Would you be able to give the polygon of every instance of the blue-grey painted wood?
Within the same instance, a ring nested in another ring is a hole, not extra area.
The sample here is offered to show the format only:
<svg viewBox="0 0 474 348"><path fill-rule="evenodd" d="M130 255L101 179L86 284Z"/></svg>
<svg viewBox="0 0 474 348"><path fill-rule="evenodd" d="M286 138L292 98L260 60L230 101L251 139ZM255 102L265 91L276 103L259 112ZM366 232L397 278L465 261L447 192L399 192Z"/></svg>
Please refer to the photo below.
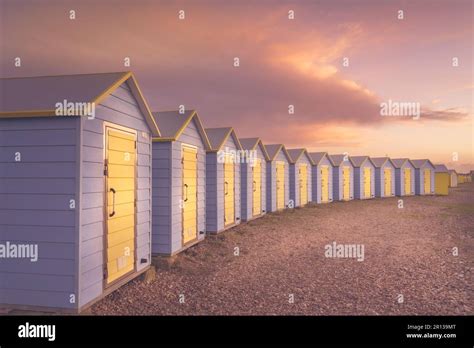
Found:
<svg viewBox="0 0 474 348"><path fill-rule="evenodd" d="M11 305L53 306L63 308L74 308L75 304L69 301L69 295L75 292L74 283L76 260L74 256L75 244L75 209L70 207L70 200L76 200L75 174L77 166L75 162L77 126L76 117L63 117L65 118L0 119L0 241L18 244L36 244L38 248L38 261L32 262L28 259L7 259L0 265L0 303ZM22 159L16 162L18 153Z"/></svg>
<svg viewBox="0 0 474 348"><path fill-rule="evenodd" d="M395 195L396 186L395 179L395 168L390 161L386 161L384 165L375 169L375 197L390 197ZM387 195L385 192L385 169L391 169L391 195Z"/></svg>
<svg viewBox="0 0 474 348"><path fill-rule="evenodd" d="M349 160L342 162L340 166L333 166L333 200L343 201L343 171L344 167L348 167L350 170L350 200L354 199L355 192L354 189L354 180L355 182L354 173L354 169L352 165Z"/></svg>
<svg viewBox="0 0 474 348"><path fill-rule="evenodd" d="M71 293L68 291L43 291L39 290L9 289L3 289L0 293L0 303L7 304L31 306L35 307L40 306L50 308L65 308L71 310L75 310L75 304L69 302Z"/></svg>
<svg viewBox="0 0 474 348"><path fill-rule="evenodd" d="M103 173L104 147L104 121L137 130L138 167L137 172L137 203L136 270L140 271L151 264L151 169L151 132L128 85L122 84L96 108L96 118L92 120L76 117L20 119L0 119L0 241L15 243L32 243L38 245L39 258L37 262L26 260L7 260L0 265L0 304L77 309L83 307L103 293L104 227L104 211L105 183ZM76 206L70 206L72 200L76 200ZM16 161L19 154L22 161Z"/></svg>
<svg viewBox="0 0 474 348"><path fill-rule="evenodd" d="M321 203L321 171L323 167L327 166L329 172L328 176L329 196L328 198L330 203L334 200L334 196L338 194L338 186L335 195L334 190L335 192L334 183L334 177L335 177L333 165L327 157L328 156L324 156L318 164L312 166L311 178L312 184L312 200L317 203ZM337 172L338 167L336 167ZM335 176L338 177L338 174Z"/></svg>
<svg viewBox="0 0 474 348"><path fill-rule="evenodd" d="M16 240L24 242L36 243L40 242L59 243L73 243L75 239L75 234L74 227L50 226L40 226L34 225L30 226L20 225L16 226L10 225L0 225L0 240L5 241L9 241Z"/></svg>
<svg viewBox="0 0 474 348"><path fill-rule="evenodd" d="M82 307L102 294L103 290L103 274L104 266L103 261L105 230L104 212L103 203L105 199L104 160L104 123L125 127L137 131L137 153L138 157L137 178L137 207L140 206L140 211L136 213L137 237L142 242L141 246L136 245L136 270L138 271L151 264L151 182L151 133L134 97L126 84L124 84L118 88L97 107L95 119L82 118L83 135L82 152L83 156L82 169L82 176L81 237L80 259L81 267L79 298L79 307ZM145 259L146 263L141 263L140 259ZM99 253L103 257L97 257ZM141 228L137 228L140 223Z"/></svg>
<svg viewBox="0 0 474 348"><path fill-rule="evenodd" d="M375 197L375 168L373 164L368 160L367 160L359 167L354 168L354 195L355 199L370 199ZM365 167L371 168L371 197L365 197L363 193L363 189L364 185L363 180L363 171Z"/></svg>
<svg viewBox="0 0 474 348"><path fill-rule="evenodd" d="M290 178L289 182L290 184L290 200L292 200L295 208L301 206L300 199L300 178L299 167L301 164L305 164L307 168L307 188L308 202L313 202L312 185L312 164L304 153L295 164L290 164L290 170L289 168Z"/></svg>
<svg viewBox="0 0 474 348"><path fill-rule="evenodd" d="M224 214L224 166L222 153L216 152L208 152L206 158L206 221L207 231L213 233L219 233L230 227L240 224L241 220L241 177L240 161L236 161L234 168L234 196L235 222L225 227ZM222 151L237 154L237 159L241 152L236 152L238 148L232 136L229 136L225 143L222 147Z"/></svg>
<svg viewBox="0 0 474 348"><path fill-rule="evenodd" d="M248 221L254 218L253 213L253 167L251 164L244 161L241 165L241 209L242 221ZM260 216L266 213L266 160L263 152L260 145L258 145L256 151L256 158L260 160L261 170L261 208L262 210Z"/></svg>
<svg viewBox="0 0 474 348"><path fill-rule="evenodd" d="M431 177L430 182L430 191L432 191L428 194L434 194L435 186L434 177L435 179L435 171L429 163L425 163L421 168L416 168L415 171L415 194L418 195L429 195L424 192L424 174L425 176L424 170L429 168Z"/></svg>
<svg viewBox="0 0 474 348"><path fill-rule="evenodd" d="M153 149L153 203L153 253L170 255L184 250L187 246L183 246L182 233L182 162L182 146L190 145L197 148L197 218L198 240L202 240L205 236L206 226L206 169L206 156L204 144L194 119L187 126L176 141L168 142L153 142Z"/></svg>
<svg viewBox="0 0 474 348"><path fill-rule="evenodd" d="M288 160L283 151L279 151L279 152L275 157L274 161L268 161L266 167L266 204L267 212L272 212L276 211L277 204L276 199L276 162L280 161L284 162L285 166L285 207L288 207L289 202L290 198L290 164Z"/></svg>
<svg viewBox="0 0 474 348"><path fill-rule="evenodd" d="M8 146L0 147L0 163L34 163L45 164L53 162L68 163L74 163L75 153L75 146L69 146ZM21 162L15 162L15 158L19 155Z"/></svg>
<svg viewBox="0 0 474 348"><path fill-rule="evenodd" d="M400 167L402 168L396 168L395 171L395 192L397 196L406 196L405 191L404 172L405 168L409 168L410 169L411 181L411 191L409 195L414 195L415 193L415 169L411 162L407 161Z"/></svg>

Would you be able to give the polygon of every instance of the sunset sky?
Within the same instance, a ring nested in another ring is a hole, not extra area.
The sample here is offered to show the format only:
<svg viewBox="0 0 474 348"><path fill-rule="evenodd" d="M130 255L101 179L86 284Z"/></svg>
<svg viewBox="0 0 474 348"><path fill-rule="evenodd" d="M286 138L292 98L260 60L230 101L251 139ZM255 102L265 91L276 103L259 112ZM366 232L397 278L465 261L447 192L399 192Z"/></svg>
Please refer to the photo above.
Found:
<svg viewBox="0 0 474 348"><path fill-rule="evenodd" d="M0 76L5 77L103 72L132 70L153 111L176 109L181 104L197 110L206 127L233 126L239 137L259 136L267 143L282 142L288 147L305 147L310 150L377 156L428 158L462 171L474 169L473 54L473 4L472 0L430 1L348 1L142 1L45 1L0 0ZM379 103L389 101L421 103L421 117L417 120L407 117L381 117ZM14 67L14 57L21 57L21 67ZM124 67L124 57L131 57L131 67ZM76 10L76 20L69 19L69 10ZM287 114L290 103L296 109L293 115ZM185 20L178 19L180 9L185 11ZM234 57L239 57L240 67L234 67ZM453 153L458 153L459 162L452 162ZM294 20L287 18L290 10L294 10ZM404 20L398 20L399 10L403 10ZM349 66L343 66L344 57L349 59ZM457 59L459 66L453 68L453 58Z"/></svg>

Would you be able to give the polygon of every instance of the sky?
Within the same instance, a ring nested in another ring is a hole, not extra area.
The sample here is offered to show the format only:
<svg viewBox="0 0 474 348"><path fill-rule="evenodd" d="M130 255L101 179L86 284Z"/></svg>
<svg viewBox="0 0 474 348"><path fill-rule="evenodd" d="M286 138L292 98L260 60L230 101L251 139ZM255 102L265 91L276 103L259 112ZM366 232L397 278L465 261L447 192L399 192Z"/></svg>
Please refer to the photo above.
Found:
<svg viewBox="0 0 474 348"><path fill-rule="evenodd" d="M311 151L360 155L418 158L427 158L460 171L474 170L473 53L473 2L469 0L352 1L348 0L250 1L186 1L104 0L100 1L0 0L0 75L4 77L33 76L122 71L133 71L152 111L177 109L180 105L197 110L206 127L233 126L239 137L260 137L266 143L283 143L287 148L304 147ZM421 107L420 117L381 116L381 103L415 103ZM21 57L21 67L15 67L15 57ZM124 66L126 56L130 59L130 66ZM289 113L289 105L294 106L294 113ZM70 18L71 10L75 11L75 19Z"/></svg>

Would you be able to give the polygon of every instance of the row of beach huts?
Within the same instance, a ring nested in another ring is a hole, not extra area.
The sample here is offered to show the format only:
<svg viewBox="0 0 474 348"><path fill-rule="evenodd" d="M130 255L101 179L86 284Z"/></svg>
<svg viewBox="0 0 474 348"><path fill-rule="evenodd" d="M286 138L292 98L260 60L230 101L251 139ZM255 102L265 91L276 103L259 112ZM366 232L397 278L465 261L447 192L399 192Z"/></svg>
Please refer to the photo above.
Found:
<svg viewBox="0 0 474 348"><path fill-rule="evenodd" d="M1 79L0 124L0 306L10 308L79 312L150 268L152 255L174 255L203 240L208 233L217 233L270 212L303 206L310 202L319 203L398 196L448 194L448 188L471 180L472 175L460 174L424 159L331 155L325 152L309 152L305 149L288 149L282 144L265 144L258 138L239 138L233 128L205 128L195 110L152 112L133 75L128 72Z"/></svg>

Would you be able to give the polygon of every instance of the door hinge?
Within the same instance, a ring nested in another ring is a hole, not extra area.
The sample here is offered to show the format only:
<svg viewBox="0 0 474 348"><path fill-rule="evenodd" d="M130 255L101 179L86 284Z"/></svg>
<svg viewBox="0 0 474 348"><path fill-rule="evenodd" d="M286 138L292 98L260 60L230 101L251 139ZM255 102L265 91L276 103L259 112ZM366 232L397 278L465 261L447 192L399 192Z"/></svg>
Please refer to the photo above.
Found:
<svg viewBox="0 0 474 348"><path fill-rule="evenodd" d="M103 278L104 280L107 279L107 270L105 267L103 273Z"/></svg>
<svg viewBox="0 0 474 348"><path fill-rule="evenodd" d="M135 148L136 150L137 148L137 141L134 142Z"/></svg>
<svg viewBox="0 0 474 348"><path fill-rule="evenodd" d="M108 160L106 159L104 163L104 175L107 176L108 176Z"/></svg>
<svg viewBox="0 0 474 348"><path fill-rule="evenodd" d="M134 202L134 207L137 207L137 200L135 197Z"/></svg>

